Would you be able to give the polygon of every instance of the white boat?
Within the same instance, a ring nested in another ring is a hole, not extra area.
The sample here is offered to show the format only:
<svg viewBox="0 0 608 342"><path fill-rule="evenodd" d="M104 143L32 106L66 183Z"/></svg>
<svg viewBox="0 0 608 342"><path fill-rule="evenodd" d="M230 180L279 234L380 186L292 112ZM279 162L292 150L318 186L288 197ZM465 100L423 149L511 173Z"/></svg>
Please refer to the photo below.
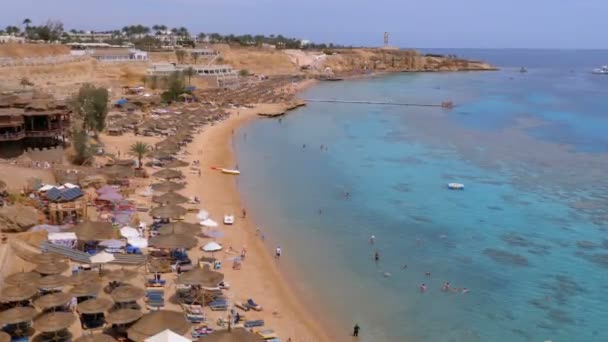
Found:
<svg viewBox="0 0 608 342"><path fill-rule="evenodd" d="M224 217L224 221L223 221L225 225L233 225L235 220L234 215L225 215Z"/></svg>
<svg viewBox="0 0 608 342"><path fill-rule="evenodd" d="M603 74L608 75L608 65L605 65L599 68L593 69L592 72L594 74Z"/></svg>
<svg viewBox="0 0 608 342"><path fill-rule="evenodd" d="M448 188L454 190L463 190L464 188L464 184L458 183L448 183Z"/></svg>
<svg viewBox="0 0 608 342"><path fill-rule="evenodd" d="M221 171L222 173L234 175L240 175L240 171L235 169L226 169L222 168Z"/></svg>

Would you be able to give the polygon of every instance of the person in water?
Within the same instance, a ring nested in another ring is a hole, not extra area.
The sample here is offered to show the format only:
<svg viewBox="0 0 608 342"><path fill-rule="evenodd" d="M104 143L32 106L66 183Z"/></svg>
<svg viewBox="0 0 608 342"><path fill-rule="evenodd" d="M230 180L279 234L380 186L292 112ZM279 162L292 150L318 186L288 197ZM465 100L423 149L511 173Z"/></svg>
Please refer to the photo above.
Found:
<svg viewBox="0 0 608 342"><path fill-rule="evenodd" d="M424 283L422 283L419 287L421 293L422 293L426 292L427 288L426 284Z"/></svg>
<svg viewBox="0 0 608 342"><path fill-rule="evenodd" d="M441 288L443 292L446 292L450 290L450 283L448 282L444 282L444 283Z"/></svg>
<svg viewBox="0 0 608 342"><path fill-rule="evenodd" d="M374 245L375 243L375 235L371 235L369 239L369 241L370 245Z"/></svg>
<svg viewBox="0 0 608 342"><path fill-rule="evenodd" d="M374 255L374 259L377 263L379 261L380 257L380 255L378 251L376 251Z"/></svg>
<svg viewBox="0 0 608 342"><path fill-rule="evenodd" d="M355 324L354 328L353 326L353 335L354 337L358 337L359 335L360 328L358 324Z"/></svg>

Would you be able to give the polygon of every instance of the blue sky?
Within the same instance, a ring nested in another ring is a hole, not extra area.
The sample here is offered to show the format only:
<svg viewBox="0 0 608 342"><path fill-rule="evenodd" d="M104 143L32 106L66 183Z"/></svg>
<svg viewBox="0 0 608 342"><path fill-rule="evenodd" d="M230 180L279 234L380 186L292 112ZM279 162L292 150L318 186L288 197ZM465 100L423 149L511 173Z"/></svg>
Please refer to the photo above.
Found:
<svg viewBox="0 0 608 342"><path fill-rule="evenodd" d="M100 30L118 28L130 24L185 26L193 32L200 32L282 34L320 42L336 42L344 44L375 46L382 44L383 31L391 32L391 45L403 47L527 48L605 48L607 43L608 21L608 0L363 0L120 0L0 0L0 27L18 24L27 16L39 24L50 18L62 20L68 30L72 28Z"/></svg>

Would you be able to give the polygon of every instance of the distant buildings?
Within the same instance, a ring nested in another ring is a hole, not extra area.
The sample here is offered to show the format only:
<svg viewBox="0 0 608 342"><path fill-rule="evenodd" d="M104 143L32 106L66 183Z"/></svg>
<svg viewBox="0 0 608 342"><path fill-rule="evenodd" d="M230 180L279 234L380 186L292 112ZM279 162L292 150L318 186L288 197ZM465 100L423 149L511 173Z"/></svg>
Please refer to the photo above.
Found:
<svg viewBox="0 0 608 342"><path fill-rule="evenodd" d="M106 32L101 32L87 31L81 33L65 32L71 40L83 41L96 42L103 42L112 39L115 35L112 31Z"/></svg>
<svg viewBox="0 0 608 342"><path fill-rule="evenodd" d="M9 35L0 35L0 44L13 43L25 43L25 39L26 38L17 36Z"/></svg>
<svg viewBox="0 0 608 342"><path fill-rule="evenodd" d="M72 46L71 55L78 56L89 56L101 62L143 62L148 61L148 53L134 48L116 47L102 43L71 43L70 46Z"/></svg>
<svg viewBox="0 0 608 342"><path fill-rule="evenodd" d="M218 87L231 87L239 84L239 80L237 72L229 65L178 65L171 63L154 63L147 71L148 75L153 76L167 76L175 72L182 72L191 66L199 77L210 77L214 79Z"/></svg>

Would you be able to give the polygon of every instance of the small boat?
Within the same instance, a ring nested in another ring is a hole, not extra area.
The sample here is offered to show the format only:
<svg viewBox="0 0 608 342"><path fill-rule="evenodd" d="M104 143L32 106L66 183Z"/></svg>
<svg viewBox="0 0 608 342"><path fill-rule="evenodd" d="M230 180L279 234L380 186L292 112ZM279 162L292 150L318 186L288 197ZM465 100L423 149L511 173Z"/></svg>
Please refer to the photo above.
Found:
<svg viewBox="0 0 608 342"><path fill-rule="evenodd" d="M592 72L594 74L601 74L608 75L608 65L605 65L599 68L593 69Z"/></svg>
<svg viewBox="0 0 608 342"><path fill-rule="evenodd" d="M520 73L526 73L527 71L528 70L524 67L521 67L520 69Z"/></svg>
<svg viewBox="0 0 608 342"><path fill-rule="evenodd" d="M225 225L233 225L235 220L234 215L225 215L223 221Z"/></svg>
<svg viewBox="0 0 608 342"><path fill-rule="evenodd" d="M240 171L235 169L227 169L221 168L223 169L220 169L222 173L234 175L240 175Z"/></svg>
<svg viewBox="0 0 608 342"><path fill-rule="evenodd" d="M464 184L458 183L448 183L448 188L454 190L463 190L464 188Z"/></svg>

